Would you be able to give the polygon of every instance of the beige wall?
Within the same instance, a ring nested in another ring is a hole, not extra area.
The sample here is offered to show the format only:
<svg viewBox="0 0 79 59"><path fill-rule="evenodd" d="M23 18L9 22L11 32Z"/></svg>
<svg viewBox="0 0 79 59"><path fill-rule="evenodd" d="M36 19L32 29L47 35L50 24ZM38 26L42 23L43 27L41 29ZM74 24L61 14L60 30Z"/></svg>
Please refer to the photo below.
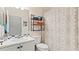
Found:
<svg viewBox="0 0 79 59"><path fill-rule="evenodd" d="M79 49L79 7L78 10L77 14L78 20L78 42L77 40L78 44L77 42L78 46L78 51Z"/></svg>
<svg viewBox="0 0 79 59"><path fill-rule="evenodd" d="M33 14L39 16L43 16L43 8L41 7L30 7L29 9L31 14Z"/></svg>

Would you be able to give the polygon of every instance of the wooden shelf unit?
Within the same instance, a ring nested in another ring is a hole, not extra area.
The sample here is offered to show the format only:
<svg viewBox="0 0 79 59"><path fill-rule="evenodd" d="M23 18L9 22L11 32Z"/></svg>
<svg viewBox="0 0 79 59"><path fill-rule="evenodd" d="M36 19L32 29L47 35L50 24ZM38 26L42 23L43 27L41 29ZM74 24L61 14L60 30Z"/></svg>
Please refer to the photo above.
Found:
<svg viewBox="0 0 79 59"><path fill-rule="evenodd" d="M34 17L32 14L31 18L32 16L31 21L31 30L34 31L44 31L45 27L44 29L45 25L44 17L40 16L35 17L37 18L41 17L41 19L36 19L32 18Z"/></svg>

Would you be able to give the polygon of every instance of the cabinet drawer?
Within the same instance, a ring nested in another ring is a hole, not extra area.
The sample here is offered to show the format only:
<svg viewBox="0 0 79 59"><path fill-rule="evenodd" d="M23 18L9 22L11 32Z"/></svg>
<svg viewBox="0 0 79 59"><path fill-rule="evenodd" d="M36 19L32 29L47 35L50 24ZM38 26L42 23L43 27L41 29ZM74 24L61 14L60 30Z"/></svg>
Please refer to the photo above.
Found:
<svg viewBox="0 0 79 59"><path fill-rule="evenodd" d="M15 45L6 47L0 49L0 51L20 51L19 47L18 49L19 45Z"/></svg>
<svg viewBox="0 0 79 59"><path fill-rule="evenodd" d="M20 44L21 47L22 45L21 51L34 51L35 50L35 46L33 42L28 42L26 43Z"/></svg>

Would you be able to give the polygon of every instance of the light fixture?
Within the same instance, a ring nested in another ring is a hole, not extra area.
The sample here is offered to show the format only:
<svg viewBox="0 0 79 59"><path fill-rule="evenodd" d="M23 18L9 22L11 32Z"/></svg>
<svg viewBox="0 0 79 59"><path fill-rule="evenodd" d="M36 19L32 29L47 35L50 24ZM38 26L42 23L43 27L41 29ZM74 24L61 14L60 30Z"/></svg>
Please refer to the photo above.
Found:
<svg viewBox="0 0 79 59"><path fill-rule="evenodd" d="M16 9L20 9L20 7L16 7Z"/></svg>
<svg viewBox="0 0 79 59"><path fill-rule="evenodd" d="M21 7L21 10L24 10L26 8Z"/></svg>

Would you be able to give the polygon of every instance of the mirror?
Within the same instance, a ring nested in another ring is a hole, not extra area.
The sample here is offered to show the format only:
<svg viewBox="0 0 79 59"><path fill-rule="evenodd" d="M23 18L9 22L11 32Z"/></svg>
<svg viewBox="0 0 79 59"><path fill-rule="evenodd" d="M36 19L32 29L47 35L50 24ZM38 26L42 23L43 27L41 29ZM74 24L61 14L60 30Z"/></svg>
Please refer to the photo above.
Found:
<svg viewBox="0 0 79 59"><path fill-rule="evenodd" d="M4 26L3 25L3 15L1 11L0 13L0 25Z"/></svg>
<svg viewBox="0 0 79 59"><path fill-rule="evenodd" d="M4 36L4 23L3 12L0 7L0 38L1 40Z"/></svg>
<svg viewBox="0 0 79 59"><path fill-rule="evenodd" d="M8 24L9 22L8 34L12 36L15 35L21 35L22 31L22 18L17 16L9 16L9 19Z"/></svg>
<svg viewBox="0 0 79 59"><path fill-rule="evenodd" d="M29 15L29 11L25 10L27 11L23 10L22 10L14 8L6 8L6 7L2 9L2 11L0 7L0 25L4 27L4 30L5 36L11 35L9 36L17 35L21 35L28 34L28 23Z"/></svg>

